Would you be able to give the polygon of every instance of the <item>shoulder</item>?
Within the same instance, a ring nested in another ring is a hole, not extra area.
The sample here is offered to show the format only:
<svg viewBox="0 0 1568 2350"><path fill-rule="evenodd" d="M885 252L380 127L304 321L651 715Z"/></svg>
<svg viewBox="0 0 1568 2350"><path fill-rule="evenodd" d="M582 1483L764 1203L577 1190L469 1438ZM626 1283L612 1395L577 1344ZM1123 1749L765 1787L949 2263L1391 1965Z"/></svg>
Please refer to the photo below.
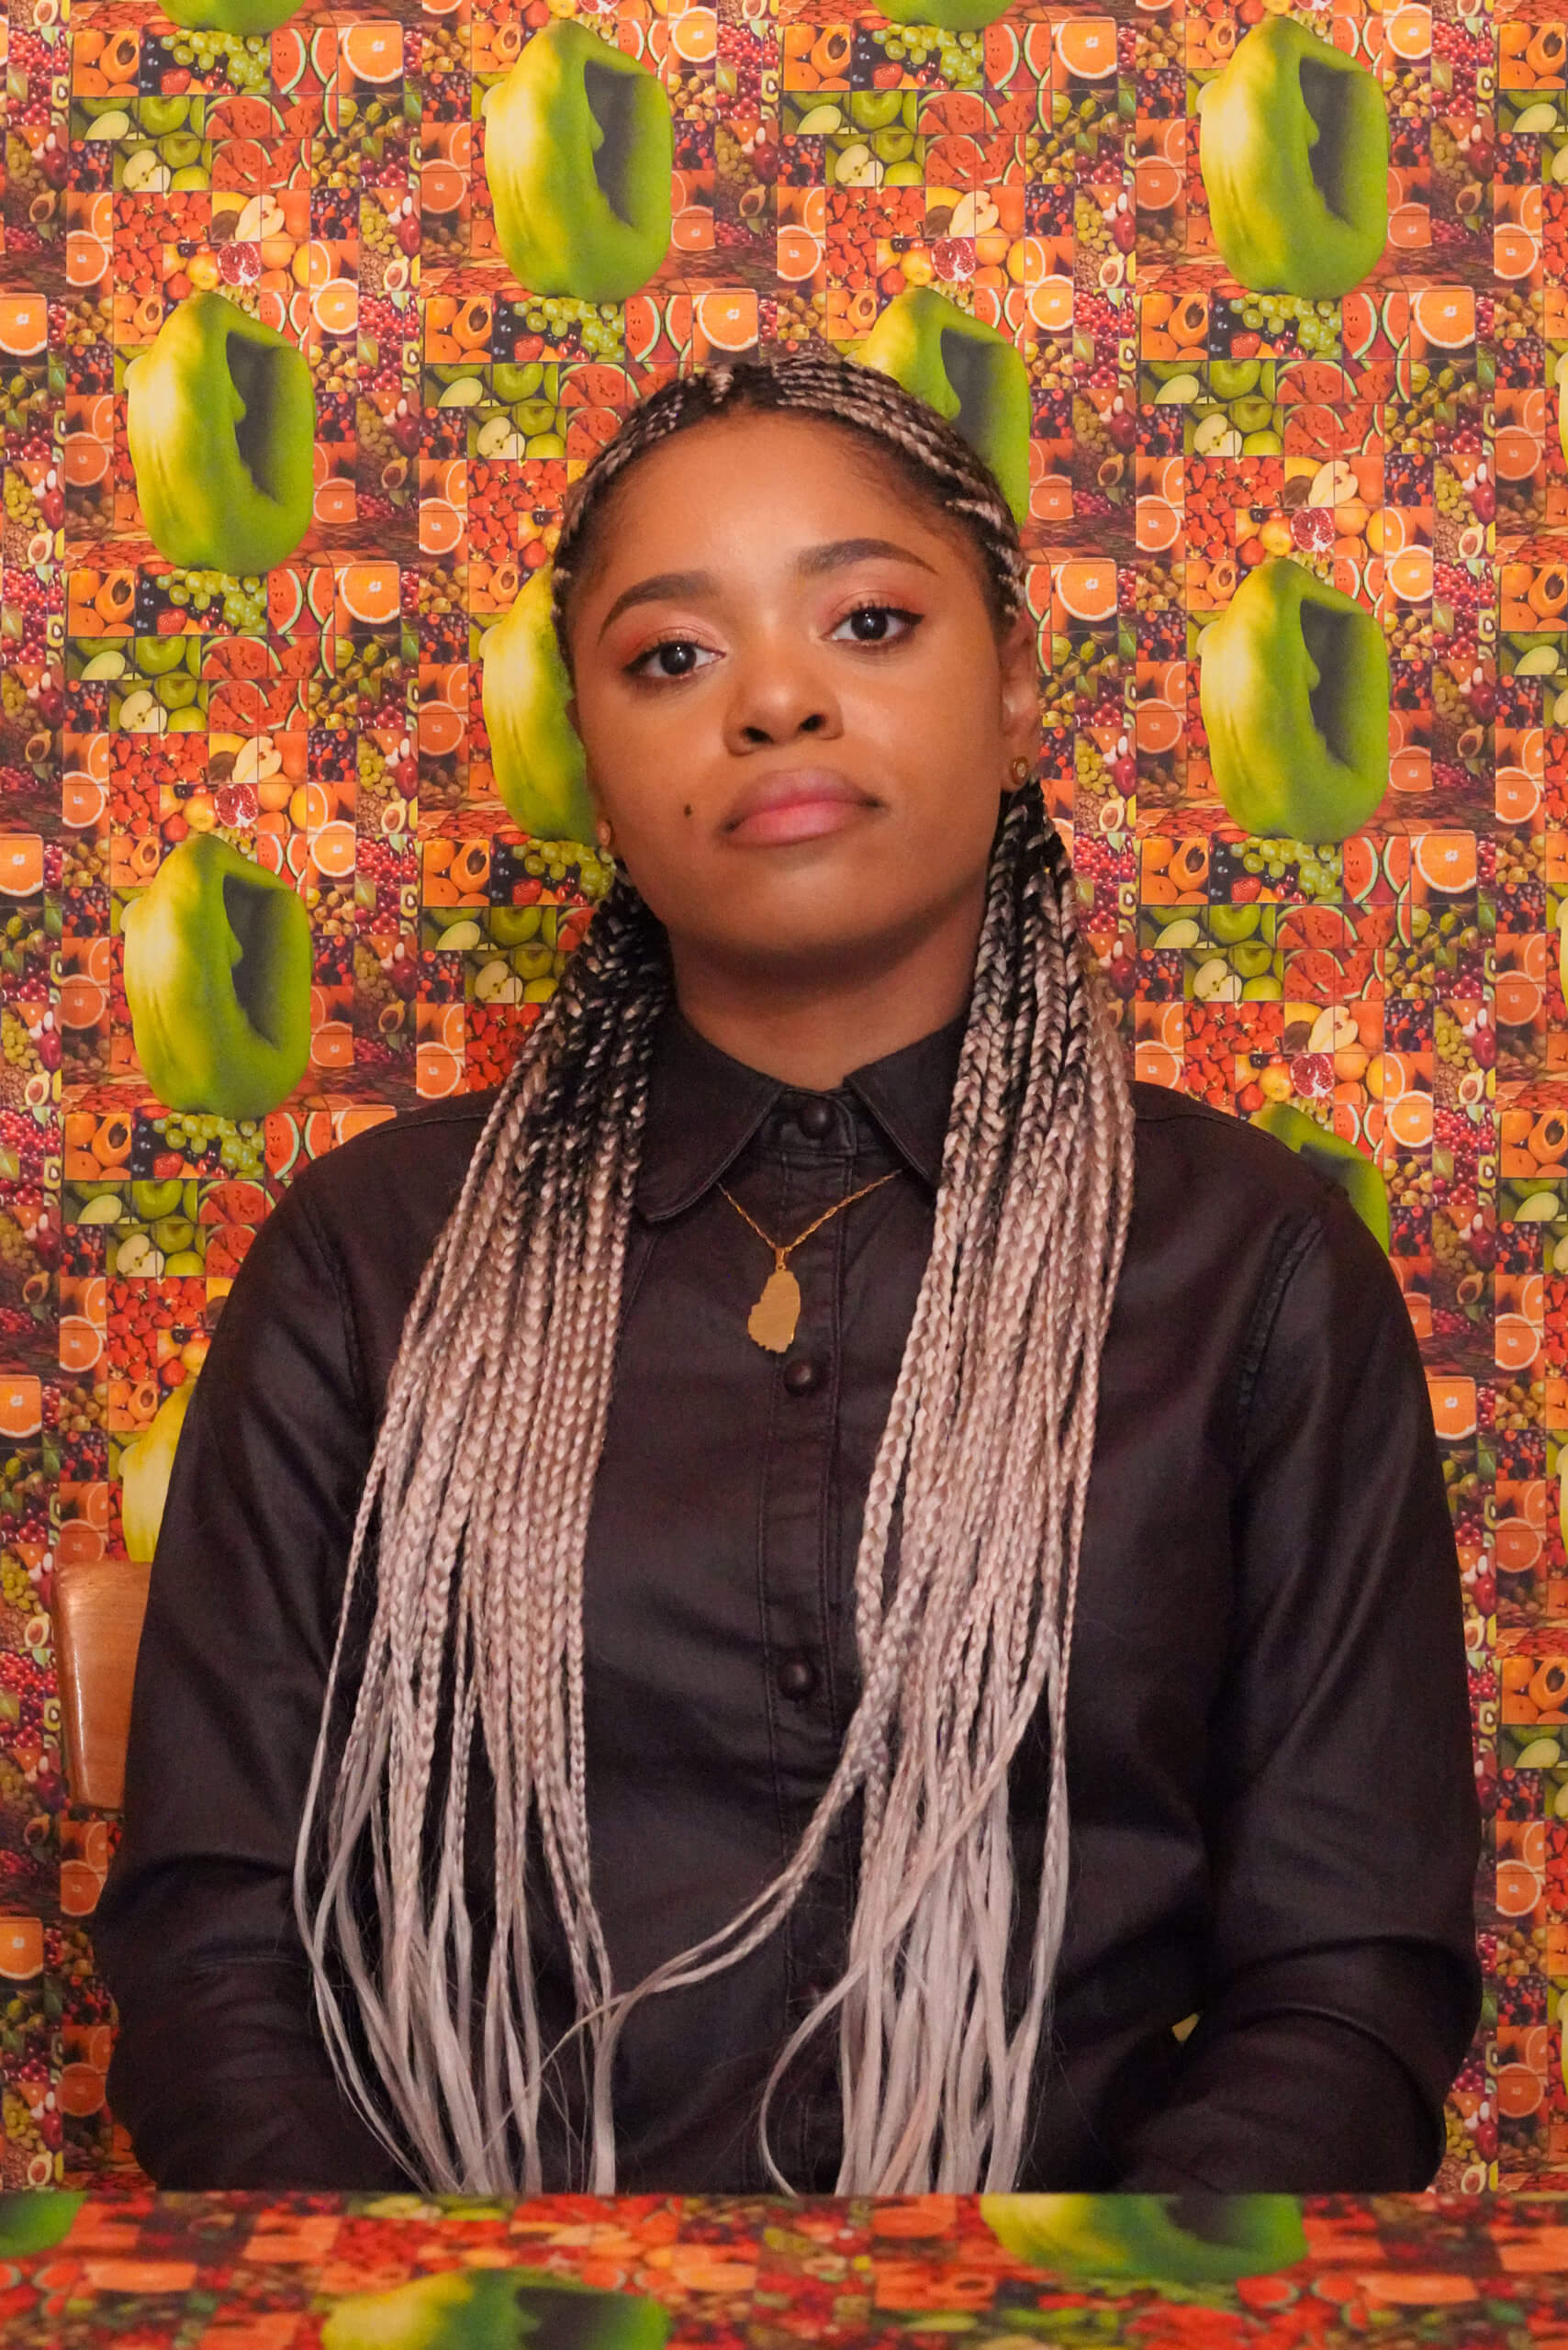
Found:
<svg viewBox="0 0 1568 2350"><path fill-rule="evenodd" d="M306 1227L330 1254L386 1253L422 1262L455 1203L498 1095L494 1089L421 1106L384 1120L305 1166L291 1181L271 1220Z"/></svg>
<svg viewBox="0 0 1568 2350"><path fill-rule="evenodd" d="M1357 1271L1387 1299L1399 1286L1383 1246L1354 1209L1344 1185L1314 1161L1246 1118L1164 1087L1135 1080L1130 1086L1135 1117L1134 1221L1146 1240L1181 1231L1198 1257L1232 1269L1250 1262L1264 1278L1315 1248L1322 1248Z"/></svg>
<svg viewBox="0 0 1568 2350"><path fill-rule="evenodd" d="M1207 1181L1265 1195L1281 1205L1315 1203L1326 1194L1338 1196L1339 1187L1326 1180L1303 1157L1241 1113L1226 1111L1167 1087L1135 1080L1129 1084L1135 1119L1137 1173L1201 1175Z"/></svg>

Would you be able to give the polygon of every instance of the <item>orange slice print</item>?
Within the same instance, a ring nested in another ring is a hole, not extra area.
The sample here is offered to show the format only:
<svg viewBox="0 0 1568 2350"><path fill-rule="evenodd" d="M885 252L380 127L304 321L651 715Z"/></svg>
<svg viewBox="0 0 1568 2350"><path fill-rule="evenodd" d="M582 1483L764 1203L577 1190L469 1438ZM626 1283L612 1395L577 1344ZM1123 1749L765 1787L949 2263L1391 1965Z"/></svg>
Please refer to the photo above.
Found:
<svg viewBox="0 0 1568 2350"><path fill-rule="evenodd" d="M1064 20L1056 27L1055 42L1058 53L1071 77L1082 80L1096 80L1114 73L1116 69L1115 27L1113 19Z"/></svg>
<svg viewBox="0 0 1568 2350"><path fill-rule="evenodd" d="M97 1026L107 1008L107 997L104 989L89 978L73 973L62 981L59 992L59 1013L62 1026L76 1032Z"/></svg>
<svg viewBox="0 0 1568 2350"><path fill-rule="evenodd" d="M357 491L353 481L334 477L323 483L316 491L312 509L315 521L325 530L342 528L353 523L357 514Z"/></svg>
<svg viewBox="0 0 1568 2350"><path fill-rule="evenodd" d="M63 1563L93 1562L102 1558L106 1550L104 1536L99 1528L82 1519L68 1519L62 1524L57 1548L57 1557Z"/></svg>
<svg viewBox="0 0 1568 2350"><path fill-rule="evenodd" d="M1506 224L1494 230L1494 274L1506 280L1514 281L1531 275L1539 262L1540 249L1536 240L1521 229Z"/></svg>
<svg viewBox="0 0 1568 2350"><path fill-rule="evenodd" d="M1431 832L1418 835L1411 845L1415 871L1429 889L1449 892L1462 892L1476 887L1478 867L1474 834L1468 832Z"/></svg>
<svg viewBox="0 0 1568 2350"><path fill-rule="evenodd" d="M1428 56L1431 46L1431 12L1429 6L1414 4L1414 0L1406 0L1384 22L1385 40L1394 54L1406 61L1417 61Z"/></svg>
<svg viewBox="0 0 1568 2350"><path fill-rule="evenodd" d="M438 700L425 704L420 710L419 722L419 747L421 755L438 758L447 756L457 748L465 731L462 714L449 703Z"/></svg>
<svg viewBox="0 0 1568 2350"><path fill-rule="evenodd" d="M1440 349L1460 349L1474 341L1476 332L1475 297L1469 286L1424 287L1414 295L1411 305L1413 321L1428 344Z"/></svg>
<svg viewBox="0 0 1568 2350"><path fill-rule="evenodd" d="M80 770L71 770L62 778L62 811L63 823L74 829L88 829L97 822L106 804L106 797L102 784L94 777Z"/></svg>
<svg viewBox="0 0 1568 2350"><path fill-rule="evenodd" d="M416 1048L416 1083L420 1097L427 1099L440 1099L464 1090L464 1064L460 1057L443 1044L423 1043Z"/></svg>
<svg viewBox="0 0 1568 2350"><path fill-rule="evenodd" d="M354 825L340 820L328 822L312 834L310 842L311 858L319 873L329 878L342 879L352 876L355 867L356 834Z"/></svg>
<svg viewBox="0 0 1568 2350"><path fill-rule="evenodd" d="M1052 251L1040 238L1032 235L1015 239L1006 247L1005 263L1007 275L1014 285L1027 288L1040 283L1049 272Z"/></svg>
<svg viewBox="0 0 1568 2350"><path fill-rule="evenodd" d="M26 834L0 834L0 893L15 896L35 895L43 887L43 844L40 836Z"/></svg>
<svg viewBox="0 0 1568 2350"><path fill-rule="evenodd" d="M60 1863L60 1908L64 1915L74 1917L88 1916L95 1908L103 1880L100 1874L76 1859L65 1859Z"/></svg>
<svg viewBox="0 0 1568 2350"><path fill-rule="evenodd" d="M1419 602L1430 599L1433 585L1433 559L1431 549L1414 547L1400 552L1387 564L1386 577L1394 595L1403 602Z"/></svg>
<svg viewBox="0 0 1568 2350"><path fill-rule="evenodd" d="M62 445L62 464L67 484L73 487L88 487L104 478L109 469L112 452L105 442L84 431L65 436Z"/></svg>
<svg viewBox="0 0 1568 2350"><path fill-rule="evenodd" d="M1501 823L1522 827L1529 825L1540 803L1541 787L1535 778L1520 767L1499 767L1495 780L1495 807L1497 819Z"/></svg>
<svg viewBox="0 0 1568 2350"><path fill-rule="evenodd" d="M100 2110L106 2103L106 2074L82 2062L62 2065L56 2081L57 2103L63 2113L78 2117L85 2117Z"/></svg>
<svg viewBox="0 0 1568 2350"><path fill-rule="evenodd" d="M1182 187L1182 174L1171 162L1161 156L1145 156L1138 161L1135 169L1135 179L1137 201L1139 211L1162 211L1174 204Z"/></svg>
<svg viewBox="0 0 1568 2350"><path fill-rule="evenodd" d="M1498 1520L1495 1534L1495 1559L1499 1572L1522 1574L1532 1570L1543 1547L1540 1532L1526 1518L1518 1516Z"/></svg>
<svg viewBox="0 0 1568 2350"><path fill-rule="evenodd" d="M19 357L34 357L44 350L47 339L47 299L42 294L0 294L0 351Z"/></svg>
<svg viewBox="0 0 1568 2350"><path fill-rule="evenodd" d="M398 615L400 609L400 571L396 564L362 562L345 565L338 583L338 596L352 620L372 626L385 625Z"/></svg>
<svg viewBox="0 0 1568 2350"><path fill-rule="evenodd" d="M1510 1917L1525 1916L1535 1908L1540 1898L1541 1882L1537 1873L1512 1858L1498 1861L1496 1867L1496 1905L1500 1914ZM1535 2084L1538 2103L1540 2085L1535 2076L1527 2075ZM1525 2073L1526 2067L1502 2068Z"/></svg>
<svg viewBox="0 0 1568 2350"><path fill-rule="evenodd" d="M340 1070L351 1068L353 1062L353 1034L351 1024L347 1021L337 1020L324 1023L312 1033L309 1059L317 1069Z"/></svg>
<svg viewBox="0 0 1568 2350"><path fill-rule="evenodd" d="M103 277L108 266L110 256L109 248L96 237L71 232L65 239L65 281L74 288L83 288L97 285Z"/></svg>
<svg viewBox="0 0 1568 2350"><path fill-rule="evenodd" d="M1542 1343L1541 1330L1521 1314L1498 1314L1495 1326L1495 1360L1499 1369L1515 1373L1527 1370L1538 1360Z"/></svg>
<svg viewBox="0 0 1568 2350"><path fill-rule="evenodd" d="M0 1917L0 1978L12 1981L27 1981L40 1974L43 1963L43 1932L41 1919L23 1917Z"/></svg>
<svg viewBox="0 0 1568 2350"><path fill-rule="evenodd" d="M1428 1384L1436 1431L1444 1441L1453 1441L1474 1433L1476 1427L1476 1384L1472 1379L1428 1374Z"/></svg>
<svg viewBox="0 0 1568 2350"><path fill-rule="evenodd" d="M739 352L756 343L759 328L757 295L750 289L711 290L700 296L694 307L696 327L709 345L715 350Z"/></svg>
<svg viewBox="0 0 1568 2350"><path fill-rule="evenodd" d="M41 1427L41 1382L36 1377L11 1375L0 1380L0 1433L14 1438L38 1434Z"/></svg>
<svg viewBox="0 0 1568 2350"><path fill-rule="evenodd" d="M450 554L459 545L465 535L464 518L451 504L438 499L422 503L420 511L420 545L421 552L430 554Z"/></svg>
<svg viewBox="0 0 1568 2350"><path fill-rule="evenodd" d="M1499 2066L1496 2076L1498 2113L1512 2119L1523 2119L1539 2109L1546 2094L1542 2077L1520 2063ZM1506 1908L1504 1897L1504 1871L1518 1868L1518 1863L1504 1863L1498 1864L1498 1909L1504 1915L1524 1914L1533 1909L1540 1896L1540 1879L1531 1872L1523 1872L1536 1890L1518 1911ZM1517 1881L1511 1874L1508 1880L1509 1897L1514 1898ZM1517 1887L1522 1898L1523 1886Z"/></svg>
<svg viewBox="0 0 1568 2350"><path fill-rule="evenodd" d="M787 283L796 284L814 276L823 264L823 250L817 239L797 225L790 223L779 227L777 236L776 253L778 274Z"/></svg>
<svg viewBox="0 0 1568 2350"><path fill-rule="evenodd" d="M435 214L448 214L459 210L469 186L468 175L451 163L438 159L422 164L420 176L420 205L423 211ZM427 330L431 323L427 315Z"/></svg>
<svg viewBox="0 0 1568 2350"><path fill-rule="evenodd" d="M1498 1026L1520 1028L1531 1025L1541 1009L1542 992L1540 984L1523 971L1504 971L1497 974L1495 981L1495 1012Z"/></svg>
<svg viewBox="0 0 1568 2350"><path fill-rule="evenodd" d="M1539 437L1519 426L1505 424L1495 434L1494 453L1495 467L1499 478L1512 482L1527 479L1537 471L1542 453Z"/></svg>
<svg viewBox="0 0 1568 2350"><path fill-rule="evenodd" d="M1136 500L1136 543L1140 552L1156 553L1164 551L1174 545L1180 534L1181 518L1176 509L1167 501L1159 498L1143 497Z"/></svg>
<svg viewBox="0 0 1568 2350"><path fill-rule="evenodd" d="M1059 523L1070 520L1073 512L1073 496L1070 477L1048 473L1031 486L1029 510L1033 519L1047 523Z"/></svg>
<svg viewBox="0 0 1568 2350"><path fill-rule="evenodd" d="M1183 1066L1182 1057L1163 1042L1149 1039L1138 1041L1135 1047L1135 1075L1138 1080L1173 1089L1180 1089Z"/></svg>
<svg viewBox="0 0 1568 2350"><path fill-rule="evenodd" d="M340 29L338 39L340 58L355 79L369 84L386 84L400 79L403 73L403 37L399 23L357 23Z"/></svg>
<svg viewBox="0 0 1568 2350"><path fill-rule="evenodd" d="M716 10L704 6L693 6L673 20L669 45L680 58L691 63L704 64L715 58L717 48L717 29Z"/></svg>
<svg viewBox="0 0 1568 2350"><path fill-rule="evenodd" d="M345 336L356 332L359 315L358 291L354 282L340 277L331 279L316 292L312 301L312 312L323 333L336 337Z"/></svg>
<svg viewBox="0 0 1568 2350"><path fill-rule="evenodd" d="M1182 736L1182 716L1172 705L1163 700L1150 699L1138 704L1136 721L1136 742L1137 750L1152 756L1159 756L1173 748Z"/></svg>
<svg viewBox="0 0 1568 2350"><path fill-rule="evenodd" d="M1065 610L1074 618L1086 622L1102 622L1114 618L1117 607L1116 570L1114 562L1102 558L1079 558L1061 563L1056 576L1056 592Z"/></svg>
<svg viewBox="0 0 1568 2350"><path fill-rule="evenodd" d="M1027 301L1028 314L1041 330L1053 335L1060 335L1070 330L1073 315L1073 283L1070 277L1058 274L1045 274L1030 285Z"/></svg>
<svg viewBox="0 0 1568 2350"><path fill-rule="evenodd" d="M1420 1150L1431 1146L1434 1129L1434 1108L1431 1094L1412 1091L1384 1103L1387 1131L1403 1149Z"/></svg>

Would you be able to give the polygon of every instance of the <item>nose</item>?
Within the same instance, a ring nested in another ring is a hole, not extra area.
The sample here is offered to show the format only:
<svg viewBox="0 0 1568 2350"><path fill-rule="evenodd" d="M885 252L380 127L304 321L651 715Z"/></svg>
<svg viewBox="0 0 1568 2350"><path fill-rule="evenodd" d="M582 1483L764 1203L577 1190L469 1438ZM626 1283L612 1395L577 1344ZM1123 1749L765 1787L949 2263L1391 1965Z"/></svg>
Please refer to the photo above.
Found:
<svg viewBox="0 0 1568 2350"><path fill-rule="evenodd" d="M731 652L730 662L732 731L738 748L787 744L800 736L835 732L836 717L831 681L824 678L810 650L786 624L781 630L764 629Z"/></svg>

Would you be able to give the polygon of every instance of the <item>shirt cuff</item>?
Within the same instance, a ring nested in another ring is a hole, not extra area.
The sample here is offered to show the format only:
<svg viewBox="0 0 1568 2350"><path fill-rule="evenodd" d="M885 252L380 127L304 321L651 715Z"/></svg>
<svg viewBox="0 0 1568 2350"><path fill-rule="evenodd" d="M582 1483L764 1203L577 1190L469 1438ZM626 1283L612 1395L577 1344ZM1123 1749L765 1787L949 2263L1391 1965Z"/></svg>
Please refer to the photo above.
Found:
<svg viewBox="0 0 1568 2350"><path fill-rule="evenodd" d="M1123 2151L1128 2165L1114 2192L1409 2192L1428 2187L1443 2155L1443 2131L1408 2071L1377 2039L1357 2028L1317 2014L1274 2014L1215 2036L1205 2048L1195 2047L1170 2103L1138 2127Z"/></svg>

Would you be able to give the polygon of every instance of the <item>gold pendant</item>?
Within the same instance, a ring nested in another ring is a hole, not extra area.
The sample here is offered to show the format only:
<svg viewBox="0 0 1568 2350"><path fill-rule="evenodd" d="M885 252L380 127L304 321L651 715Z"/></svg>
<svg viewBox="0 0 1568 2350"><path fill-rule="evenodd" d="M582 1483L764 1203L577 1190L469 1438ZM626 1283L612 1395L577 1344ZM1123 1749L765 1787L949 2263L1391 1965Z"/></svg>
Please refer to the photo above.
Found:
<svg viewBox="0 0 1568 2350"><path fill-rule="evenodd" d="M802 1298L797 1279L787 1267L779 1267L771 1274L747 1321L748 1333L760 1347L771 1351L783 1352L793 1343Z"/></svg>

